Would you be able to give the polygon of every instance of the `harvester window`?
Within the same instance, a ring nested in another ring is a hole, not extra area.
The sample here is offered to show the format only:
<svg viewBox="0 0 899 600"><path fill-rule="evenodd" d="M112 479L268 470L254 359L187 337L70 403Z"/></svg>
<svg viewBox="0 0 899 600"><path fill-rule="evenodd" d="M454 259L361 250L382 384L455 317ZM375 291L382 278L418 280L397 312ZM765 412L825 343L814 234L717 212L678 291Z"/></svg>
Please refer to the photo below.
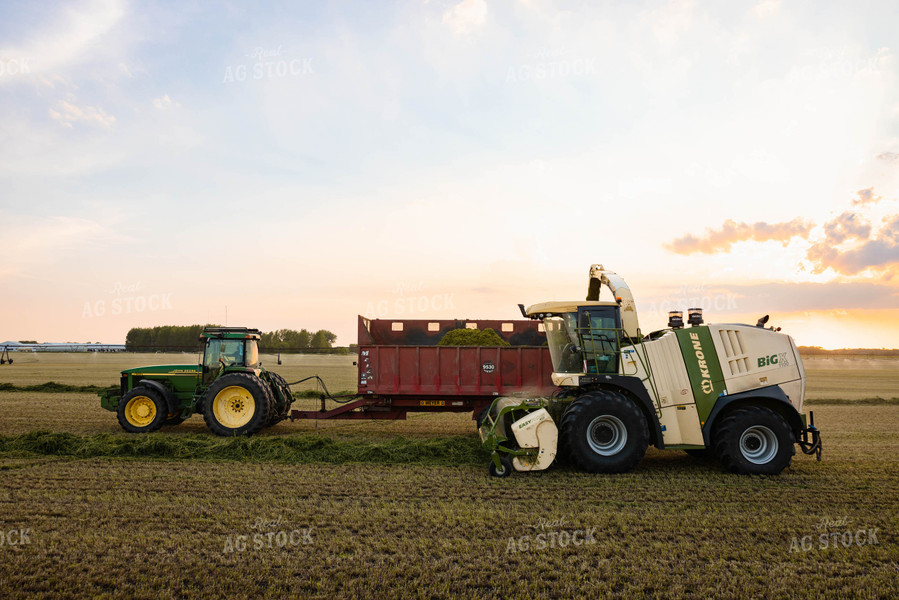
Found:
<svg viewBox="0 0 899 600"><path fill-rule="evenodd" d="M578 334L581 339L585 365L587 373L618 373L619 339L620 328L616 307L610 307L594 308L580 309L578 317Z"/></svg>

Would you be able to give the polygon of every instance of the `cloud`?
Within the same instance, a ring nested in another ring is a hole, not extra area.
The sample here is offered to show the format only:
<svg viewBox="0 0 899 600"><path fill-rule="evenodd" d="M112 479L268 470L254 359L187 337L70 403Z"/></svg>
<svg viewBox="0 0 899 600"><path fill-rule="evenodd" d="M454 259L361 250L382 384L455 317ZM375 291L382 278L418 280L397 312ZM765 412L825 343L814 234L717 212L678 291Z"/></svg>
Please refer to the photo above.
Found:
<svg viewBox="0 0 899 600"><path fill-rule="evenodd" d="M871 230L871 225L861 217L853 213L845 212L823 226L827 239L830 244L839 244L848 239L855 238L866 239L870 236Z"/></svg>
<svg viewBox="0 0 899 600"><path fill-rule="evenodd" d="M679 254L691 254L697 252L709 254L729 250L734 243L749 240L761 242L775 240L787 245L791 238L798 236L806 239L813 225L800 219L795 219L789 222L781 223L772 223L758 222L753 224L739 223L729 220L725 221L719 230L707 230L705 237L698 237L691 234L676 239L664 245L667 249Z"/></svg>
<svg viewBox="0 0 899 600"><path fill-rule="evenodd" d="M753 11L756 16L763 19L775 16L781 11L781 0L762 0L753 7Z"/></svg>
<svg viewBox="0 0 899 600"><path fill-rule="evenodd" d="M445 12L443 16L442 22L447 25L457 34L463 34L468 33L482 26L486 23L488 8L485 0L461 0L463 1Z"/></svg>
<svg viewBox="0 0 899 600"><path fill-rule="evenodd" d="M161 97L153 99L153 105L156 109L161 110L166 110L174 106L176 107L180 107L180 104L172 101L168 94L166 94Z"/></svg>
<svg viewBox="0 0 899 600"><path fill-rule="evenodd" d="M877 159L886 161L890 162L899 163L899 153L895 152L882 152L876 156Z"/></svg>
<svg viewBox="0 0 899 600"><path fill-rule="evenodd" d="M814 264L813 271L819 274L829 268L844 275L856 275L866 270L881 271L889 270L899 264L899 215L892 215L883 219L884 225L874 239L865 239L860 243L849 248L841 249L836 246L838 239L845 239L839 235L835 238L828 237L823 241L812 244L807 253L807 257ZM839 229L838 234L845 233Z"/></svg>
<svg viewBox="0 0 899 600"><path fill-rule="evenodd" d="M874 194L874 187L864 189L857 191L857 198L852 199L852 206L863 206L867 204L877 204L882 198Z"/></svg>
<svg viewBox="0 0 899 600"><path fill-rule="evenodd" d="M51 72L81 60L87 55L103 51L106 47L99 41L121 23L126 11L124 2L117 0L96 0L82 3L78 5L71 4L55 12L56 17L44 29L24 38L18 46L0 47L0 55L28 57L31 71L38 74Z"/></svg>
<svg viewBox="0 0 899 600"><path fill-rule="evenodd" d="M872 309L895 308L899 302L899 290L894 286L870 282L785 283L780 282L768 282L749 285L735 285L727 287L727 291L735 297L734 301L740 311L758 311L762 313L773 310L785 312L844 309Z"/></svg>
<svg viewBox="0 0 899 600"><path fill-rule="evenodd" d="M49 109L49 113L52 118L67 127L71 128L73 123L83 121L96 124L108 128L116 121L115 117L107 113L100 107L87 106L83 107L79 107L67 101L61 101L57 106L59 110L53 109Z"/></svg>

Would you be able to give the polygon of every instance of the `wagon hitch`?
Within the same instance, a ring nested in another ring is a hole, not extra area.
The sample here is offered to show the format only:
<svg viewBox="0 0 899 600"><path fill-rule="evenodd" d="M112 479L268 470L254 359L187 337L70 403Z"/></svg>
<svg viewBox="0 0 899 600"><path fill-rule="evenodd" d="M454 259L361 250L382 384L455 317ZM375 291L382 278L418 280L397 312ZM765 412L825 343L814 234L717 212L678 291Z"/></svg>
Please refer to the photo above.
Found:
<svg viewBox="0 0 899 600"><path fill-rule="evenodd" d="M809 411L809 423L806 429L801 432L801 438L797 441L803 453L807 455L815 454L817 461L821 462L822 448L820 432L815 426L814 423L813 411Z"/></svg>

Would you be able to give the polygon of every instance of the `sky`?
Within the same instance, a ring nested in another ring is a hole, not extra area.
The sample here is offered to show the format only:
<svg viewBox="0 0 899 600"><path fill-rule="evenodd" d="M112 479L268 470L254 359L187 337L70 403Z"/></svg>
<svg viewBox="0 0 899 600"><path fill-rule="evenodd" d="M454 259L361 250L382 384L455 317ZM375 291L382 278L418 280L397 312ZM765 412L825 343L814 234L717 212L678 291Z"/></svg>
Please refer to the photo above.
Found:
<svg viewBox="0 0 899 600"><path fill-rule="evenodd" d="M636 299L642 331L665 328L668 310L703 307L707 322L754 322L765 313L801 346L890 348L899 346L899 15L893 2L616 2L448 0L444 1L230 3L92 1L0 3L0 340L122 342L130 327L207 323L275 329L329 329L343 346L356 341L356 318L520 318L516 304L584 298L590 264L600 263L626 279Z"/></svg>

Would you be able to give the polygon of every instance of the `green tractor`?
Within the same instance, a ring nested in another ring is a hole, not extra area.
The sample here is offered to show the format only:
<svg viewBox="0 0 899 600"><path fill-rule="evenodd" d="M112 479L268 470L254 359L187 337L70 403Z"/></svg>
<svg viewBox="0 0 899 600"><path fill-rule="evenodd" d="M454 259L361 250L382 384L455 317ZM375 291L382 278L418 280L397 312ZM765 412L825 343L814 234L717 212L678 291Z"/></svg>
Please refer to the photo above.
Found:
<svg viewBox="0 0 899 600"><path fill-rule="evenodd" d="M202 361L197 365L163 365L133 368L122 371L120 386L110 388L99 393L102 407L117 413L118 420L124 430L131 433L148 433L169 425L178 425L195 413L203 414L207 426L215 434L224 436L251 435L288 417L293 398L287 383L280 375L261 368L258 348L261 332L255 329L239 328L206 327L199 339L204 344Z"/></svg>

